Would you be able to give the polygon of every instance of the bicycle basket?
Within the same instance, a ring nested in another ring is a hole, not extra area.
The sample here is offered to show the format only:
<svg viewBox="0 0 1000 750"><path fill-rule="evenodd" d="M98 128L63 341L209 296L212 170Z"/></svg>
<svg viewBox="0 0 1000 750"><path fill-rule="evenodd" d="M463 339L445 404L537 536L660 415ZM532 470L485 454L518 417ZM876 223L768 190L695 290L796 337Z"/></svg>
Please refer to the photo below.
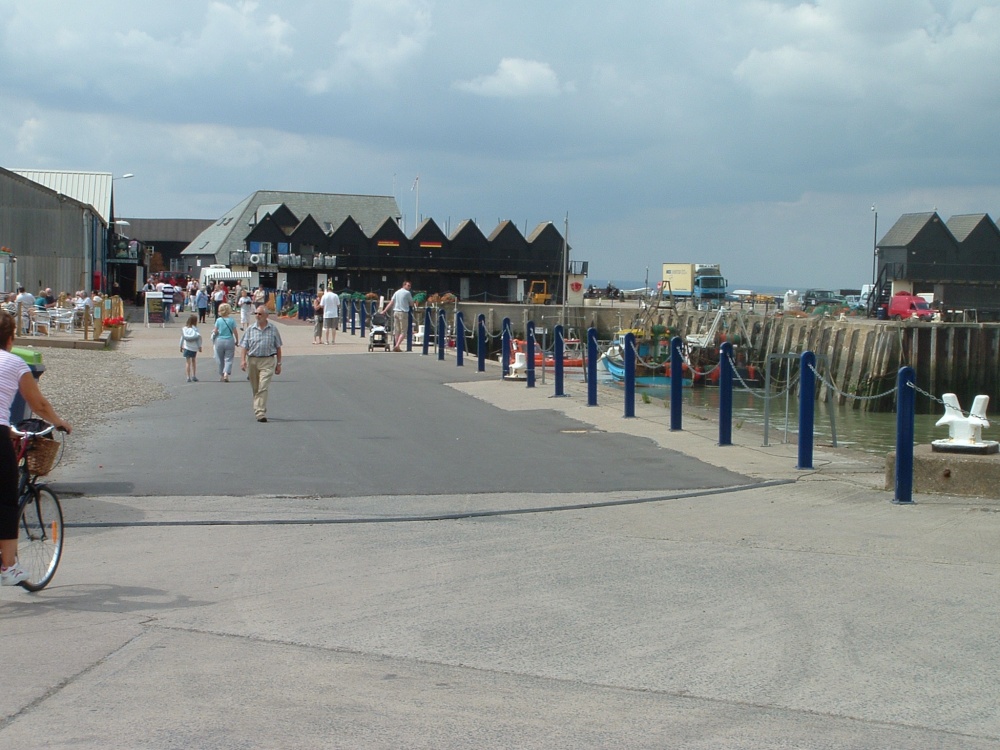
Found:
<svg viewBox="0 0 1000 750"><path fill-rule="evenodd" d="M27 467L30 474L40 476L46 475L52 471L58 461L61 445L60 441L45 437L43 438L33 438L26 454Z"/></svg>

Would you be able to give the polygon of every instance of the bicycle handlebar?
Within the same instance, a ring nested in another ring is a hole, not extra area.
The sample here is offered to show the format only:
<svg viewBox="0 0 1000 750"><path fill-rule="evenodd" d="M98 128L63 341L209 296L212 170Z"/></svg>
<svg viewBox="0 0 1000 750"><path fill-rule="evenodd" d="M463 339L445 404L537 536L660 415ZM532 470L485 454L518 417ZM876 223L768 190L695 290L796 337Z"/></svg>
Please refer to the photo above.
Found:
<svg viewBox="0 0 1000 750"><path fill-rule="evenodd" d="M43 437L51 434L56 427L40 419L28 419L19 423L18 427L11 426L10 431L13 436L21 438L26 437ZM59 428L59 431L65 432L64 428Z"/></svg>

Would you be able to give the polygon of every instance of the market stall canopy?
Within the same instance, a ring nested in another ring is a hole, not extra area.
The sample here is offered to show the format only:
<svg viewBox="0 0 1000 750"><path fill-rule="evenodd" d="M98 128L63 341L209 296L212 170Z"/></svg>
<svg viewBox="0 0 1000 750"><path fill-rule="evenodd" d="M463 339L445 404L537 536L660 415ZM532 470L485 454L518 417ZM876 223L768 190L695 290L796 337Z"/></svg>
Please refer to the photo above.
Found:
<svg viewBox="0 0 1000 750"><path fill-rule="evenodd" d="M235 281L245 279L250 279L252 275L250 271L235 271L228 269L216 269L210 268L203 270L203 282L216 281Z"/></svg>

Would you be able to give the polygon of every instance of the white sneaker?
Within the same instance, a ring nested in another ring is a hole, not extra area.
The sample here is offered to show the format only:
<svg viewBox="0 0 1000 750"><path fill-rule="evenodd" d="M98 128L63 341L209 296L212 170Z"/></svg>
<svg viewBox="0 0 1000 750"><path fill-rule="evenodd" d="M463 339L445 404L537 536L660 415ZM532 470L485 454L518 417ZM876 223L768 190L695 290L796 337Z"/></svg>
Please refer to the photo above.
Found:
<svg viewBox="0 0 1000 750"><path fill-rule="evenodd" d="M14 565L0 571L0 585L7 586L17 585L29 578L29 574L22 568L18 562L15 562Z"/></svg>

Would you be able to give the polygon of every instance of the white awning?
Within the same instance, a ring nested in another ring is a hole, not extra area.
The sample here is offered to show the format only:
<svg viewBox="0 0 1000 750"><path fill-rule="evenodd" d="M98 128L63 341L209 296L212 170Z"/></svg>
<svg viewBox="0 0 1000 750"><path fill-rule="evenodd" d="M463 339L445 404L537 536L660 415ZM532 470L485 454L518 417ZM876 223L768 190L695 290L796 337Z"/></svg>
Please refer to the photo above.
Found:
<svg viewBox="0 0 1000 750"><path fill-rule="evenodd" d="M206 282L210 280L222 281L246 279L250 279L252 275L250 271L235 271L227 269L206 269L204 272L204 279Z"/></svg>

